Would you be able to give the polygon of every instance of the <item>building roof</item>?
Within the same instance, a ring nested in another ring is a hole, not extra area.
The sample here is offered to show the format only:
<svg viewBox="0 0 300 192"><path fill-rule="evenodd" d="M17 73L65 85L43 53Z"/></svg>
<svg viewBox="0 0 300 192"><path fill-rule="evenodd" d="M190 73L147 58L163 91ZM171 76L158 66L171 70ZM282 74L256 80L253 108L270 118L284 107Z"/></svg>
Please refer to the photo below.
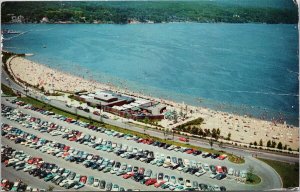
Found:
<svg viewBox="0 0 300 192"><path fill-rule="evenodd" d="M94 96L96 98L104 101L108 101L112 99L118 99L118 98L111 94L103 92L96 92Z"/></svg>
<svg viewBox="0 0 300 192"><path fill-rule="evenodd" d="M166 108L166 106L160 103L159 104L151 106L152 107L146 107L145 109L149 110L149 112L150 110L152 114L155 115L161 114L160 111L165 108Z"/></svg>
<svg viewBox="0 0 300 192"><path fill-rule="evenodd" d="M94 97L92 97L87 95L81 95L80 98L86 99L90 99Z"/></svg>

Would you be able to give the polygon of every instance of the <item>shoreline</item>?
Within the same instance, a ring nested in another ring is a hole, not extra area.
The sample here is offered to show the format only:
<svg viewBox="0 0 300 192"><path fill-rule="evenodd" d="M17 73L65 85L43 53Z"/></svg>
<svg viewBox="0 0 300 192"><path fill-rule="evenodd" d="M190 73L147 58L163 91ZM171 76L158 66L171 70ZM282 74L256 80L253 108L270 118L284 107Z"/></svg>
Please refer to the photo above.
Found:
<svg viewBox="0 0 300 192"><path fill-rule="evenodd" d="M70 25L77 24L96 25L132 25L147 24L151 25L162 24L183 24L181 23L188 24L228 24L243 25L247 24L264 25L296 25L294 26L298 27L298 24L296 23L271 23L253 22L236 23L232 22L233 23L227 22L203 22L185 21L180 22L180 21L178 22L170 22L152 23L141 22L139 23L74 23L51 23L2 23L2 25L25 25L29 24L30 25L34 24L39 25Z"/></svg>
<svg viewBox="0 0 300 192"><path fill-rule="evenodd" d="M246 136L250 134L251 130L255 132L254 135L259 135L267 137L262 139L265 145L267 141L266 139L273 140L277 142L281 141L284 144L288 144L288 146L293 146L292 149L297 149L299 138L299 134L296 127L294 125L274 124L273 122L256 118L234 114L222 111L214 110L204 107L198 107L190 105L187 105L188 110L192 110L195 112L187 115L190 116L189 120L198 117L203 117L206 123L200 126L202 129L207 128L207 129L220 128L222 136L227 137L224 133L229 133L232 135L231 139L245 143L255 142ZM76 87L79 89L84 87L89 91L93 91L97 89L106 90L110 90L119 93L131 96L160 102L176 110L185 109L186 105L182 103L178 103L166 99L153 97L153 96L142 95L141 93L137 93L127 89L121 89L109 84L88 80L70 73L63 72L49 67L43 64L37 63L21 57L16 57L11 60L11 69L17 77L32 85L36 85L36 83L40 83L40 86L44 86L44 90L48 90L76 91ZM36 75L31 77L30 72L34 71ZM179 123L171 126L166 125L171 128L179 125ZM259 139L255 136L256 142L259 143ZM45 77L49 77L46 79L41 79ZM243 133L234 133L236 132L245 132ZM161 123L166 123L165 120ZM182 123L187 121L181 121ZM275 138L281 138L278 140ZM284 142L280 140L285 140Z"/></svg>

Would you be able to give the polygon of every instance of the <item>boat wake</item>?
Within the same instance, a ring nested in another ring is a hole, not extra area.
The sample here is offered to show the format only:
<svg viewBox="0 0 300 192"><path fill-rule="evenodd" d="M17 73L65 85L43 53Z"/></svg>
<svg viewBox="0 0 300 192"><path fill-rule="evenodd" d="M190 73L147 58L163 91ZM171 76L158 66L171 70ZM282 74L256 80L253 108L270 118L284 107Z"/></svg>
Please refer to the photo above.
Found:
<svg viewBox="0 0 300 192"><path fill-rule="evenodd" d="M214 91L226 92L237 93L244 93L257 94L272 95L286 96L290 96L299 97L299 95L298 94L290 93L279 93L269 92L253 91L237 90L222 90L214 89Z"/></svg>

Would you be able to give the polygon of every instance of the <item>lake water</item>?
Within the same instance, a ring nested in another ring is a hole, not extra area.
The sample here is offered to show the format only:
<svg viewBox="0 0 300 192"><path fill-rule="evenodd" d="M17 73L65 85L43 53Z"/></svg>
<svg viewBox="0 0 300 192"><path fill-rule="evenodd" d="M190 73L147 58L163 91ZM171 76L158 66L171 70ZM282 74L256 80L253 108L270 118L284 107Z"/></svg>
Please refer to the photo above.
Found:
<svg viewBox="0 0 300 192"><path fill-rule="evenodd" d="M21 53L34 53L29 59L66 71L103 82L110 82L122 87L126 86L130 89L152 95L190 104L210 107L214 109L228 111L241 114L250 114L259 117L265 116L268 118L284 116L289 123L298 125L298 94L299 90L298 75L298 30L296 25L237 24L208 24L186 23L174 23L170 24L106 25L77 24L72 25L32 24L5 25L1 27L21 31L27 31L27 33L19 36L14 35L4 36L11 39L4 42L5 49Z"/></svg>

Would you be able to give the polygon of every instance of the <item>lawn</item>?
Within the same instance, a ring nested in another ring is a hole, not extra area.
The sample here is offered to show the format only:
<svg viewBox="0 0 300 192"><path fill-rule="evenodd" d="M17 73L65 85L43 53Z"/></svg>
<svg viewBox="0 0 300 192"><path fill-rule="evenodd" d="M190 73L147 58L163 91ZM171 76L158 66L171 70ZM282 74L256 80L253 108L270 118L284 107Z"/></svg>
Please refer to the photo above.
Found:
<svg viewBox="0 0 300 192"><path fill-rule="evenodd" d="M299 187L299 163L295 163L293 164L277 161L259 158L258 159L268 164L277 171L278 174L280 175L283 182L283 186L284 188L293 187Z"/></svg>
<svg viewBox="0 0 300 192"><path fill-rule="evenodd" d="M10 87L8 87L5 85L1 83L1 89L5 95L10 96L16 96L16 95Z"/></svg>
<svg viewBox="0 0 300 192"><path fill-rule="evenodd" d="M182 143L171 140L166 140L138 132L122 128L101 122L89 119L84 117L78 116L69 112L59 109L30 97L23 97L19 99L25 102L25 103L29 103L36 107L42 108L46 110L54 112L54 113L75 119L77 119L81 121L90 123L92 125L104 127L126 134L129 134L137 136L143 138L150 138L157 141L162 142L169 144L183 147L192 148L200 150L204 152L226 154L225 152L212 149L203 148L201 147L193 146L187 143ZM229 161L240 164L245 162L244 159L231 154L227 154L228 156Z"/></svg>

